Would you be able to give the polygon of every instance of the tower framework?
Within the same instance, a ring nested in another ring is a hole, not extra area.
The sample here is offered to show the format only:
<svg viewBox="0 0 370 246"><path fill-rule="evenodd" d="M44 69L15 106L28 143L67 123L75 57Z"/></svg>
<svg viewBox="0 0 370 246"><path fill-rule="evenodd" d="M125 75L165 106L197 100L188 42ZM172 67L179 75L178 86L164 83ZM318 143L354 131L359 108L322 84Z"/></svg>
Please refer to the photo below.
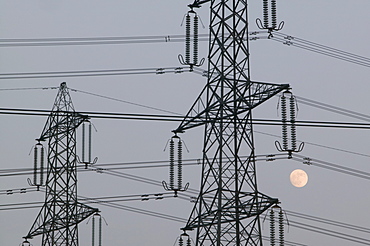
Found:
<svg viewBox="0 0 370 246"><path fill-rule="evenodd" d="M45 187L45 202L30 230L25 238L31 238L38 235L42 235L42 246L78 246L78 223L79 223L99 210L90 207L78 202L77 195L77 172L76 165L77 161L76 152L76 128L88 117L75 112L69 92L66 83L62 83L57 94L52 111L48 118L40 137L37 141L48 141L47 156L48 163Z"/></svg>
<svg viewBox="0 0 370 246"><path fill-rule="evenodd" d="M182 122L174 132L179 133L198 126L204 125L205 129L203 149L202 174L200 191L188 221L183 230L196 230L196 245L262 245L261 229L259 216L279 200L270 197L258 191L257 186L253 132L252 110L281 91L289 88L289 84L273 84L250 81L248 27L247 0L212 0L196 1L188 7L195 8L210 1L210 23L209 28L210 34L208 62L208 82Z"/></svg>

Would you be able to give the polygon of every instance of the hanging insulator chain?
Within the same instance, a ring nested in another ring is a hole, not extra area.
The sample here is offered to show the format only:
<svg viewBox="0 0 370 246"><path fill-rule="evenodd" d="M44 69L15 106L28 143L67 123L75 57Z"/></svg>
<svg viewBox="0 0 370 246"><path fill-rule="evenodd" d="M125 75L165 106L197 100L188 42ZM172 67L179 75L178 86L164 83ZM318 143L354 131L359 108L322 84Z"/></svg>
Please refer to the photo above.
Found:
<svg viewBox="0 0 370 246"><path fill-rule="evenodd" d="M263 0L263 24L261 20L262 19L257 18L256 21L257 26L261 29L265 29L269 31L270 35L269 37L273 36L272 35L272 31L278 31L282 29L284 25L283 21L279 23L279 26L277 23L277 7L276 0L270 0L270 2L267 0ZM271 7L271 12L269 12L269 7ZM271 26L270 23L270 19L271 21Z"/></svg>
<svg viewBox="0 0 370 246"><path fill-rule="evenodd" d="M281 109L282 127L282 135L283 145L283 149L286 150L288 149L288 138L287 121L287 113L286 102L286 98L283 93L281 100Z"/></svg>
<svg viewBox="0 0 370 246"><path fill-rule="evenodd" d="M85 164L85 168L87 168L89 164L91 165L96 163L97 161L97 157L95 157L93 161L92 158L92 124L89 120L85 120L82 124L82 139L81 160L77 155L77 159L79 163ZM85 127L87 123L88 127Z"/></svg>
<svg viewBox="0 0 370 246"><path fill-rule="evenodd" d="M102 246L102 218L100 215L99 220L99 235L98 244L99 242L98 246Z"/></svg>
<svg viewBox="0 0 370 246"><path fill-rule="evenodd" d="M271 209L270 212L270 244L271 246L275 246L275 214L273 209Z"/></svg>
<svg viewBox="0 0 370 246"><path fill-rule="evenodd" d="M185 62L186 64L190 64L190 51L191 43L190 45L191 37L191 21L189 13L186 16L186 29L185 51Z"/></svg>
<svg viewBox="0 0 370 246"><path fill-rule="evenodd" d="M88 140L89 146L88 148L89 152L89 157L88 162L91 163L93 162L91 162L92 160L92 125L90 122L89 127L89 142Z"/></svg>
<svg viewBox="0 0 370 246"><path fill-rule="evenodd" d="M85 144L85 125L83 121L82 126L82 162L85 163L85 147L86 149Z"/></svg>
<svg viewBox="0 0 370 246"><path fill-rule="evenodd" d="M31 181L31 179L27 179L30 186L36 186L38 191L39 189L39 187L44 185L44 156L45 154L43 145L39 142L34 146L34 166L33 177L33 181Z"/></svg>
<svg viewBox="0 0 370 246"><path fill-rule="evenodd" d="M304 145L303 141L298 147L297 142L296 119L296 113L297 105L296 100L293 94L289 91L285 91L280 98L281 108L282 130L282 145L277 141L275 141L275 145L278 151L283 152L288 152L290 159L292 156L292 152L299 152L303 150ZM290 112L288 116L287 109L288 105L286 94L289 94L289 108ZM290 138L288 135L288 122L290 129Z"/></svg>
<svg viewBox="0 0 370 246"><path fill-rule="evenodd" d="M173 190L174 188L174 142L172 138L171 137L170 144L170 169L169 173L170 185L170 189Z"/></svg>
<svg viewBox="0 0 370 246"><path fill-rule="evenodd" d="M262 25L266 28L268 28L269 24L268 6L268 0L263 0L263 21L264 25Z"/></svg>
<svg viewBox="0 0 370 246"><path fill-rule="evenodd" d="M296 137L296 126L295 122L296 112L296 104L295 99L293 95L291 95L290 100L290 112L291 130L291 140L292 150L294 150L297 148Z"/></svg>
<svg viewBox="0 0 370 246"><path fill-rule="evenodd" d="M92 246L95 246L95 218L93 215L92 220Z"/></svg>
<svg viewBox="0 0 370 246"><path fill-rule="evenodd" d="M284 214L282 210L280 210L279 213L279 246L284 246Z"/></svg>
<svg viewBox="0 0 370 246"><path fill-rule="evenodd" d="M34 148L34 169L33 184L36 185L37 183L37 174L38 158L38 153L37 144Z"/></svg>
<svg viewBox="0 0 370 246"><path fill-rule="evenodd" d="M179 239L179 246L183 246L183 238L181 236Z"/></svg>
<svg viewBox="0 0 370 246"><path fill-rule="evenodd" d="M92 217L92 246L95 246L95 242L97 242L97 246L102 246L102 224L103 218L104 220L106 225L108 225L104 218L99 213L100 212L96 212ZM89 222L90 221L86 222L89 223ZM98 217L100 218L95 218Z"/></svg>
<svg viewBox="0 0 370 246"><path fill-rule="evenodd" d="M182 189L182 143L181 139L179 139L178 146L178 188L179 190Z"/></svg>
<svg viewBox="0 0 370 246"><path fill-rule="evenodd" d="M198 64L198 41L199 37L198 33L199 25L198 19L199 19L198 15L195 15L194 18L194 30L193 47L193 64Z"/></svg>
<svg viewBox="0 0 370 246"><path fill-rule="evenodd" d="M199 48L199 22L200 18L199 17L194 10L190 10L185 16L185 60L181 54L178 57L181 64L185 65L189 65L191 70L195 66L202 66L205 60L203 57L200 62L198 62ZM194 15L193 20L193 31L192 33L191 30L192 15ZM191 63L191 50L193 53L193 60ZM191 41L193 41L193 48L191 45ZM193 38L191 35L193 33Z"/></svg>
<svg viewBox="0 0 370 246"><path fill-rule="evenodd" d="M276 29L277 25L277 13L276 0L271 0L271 8L272 24L272 28L275 29Z"/></svg>
<svg viewBox="0 0 370 246"><path fill-rule="evenodd" d="M191 246L191 240L189 236L188 237L187 242L187 246Z"/></svg>
<svg viewBox="0 0 370 246"><path fill-rule="evenodd" d="M42 186L44 183L44 159L45 155L44 151L44 147L42 145L40 153L40 181L39 185Z"/></svg>
<svg viewBox="0 0 370 246"><path fill-rule="evenodd" d="M178 191L184 191L188 189L189 183L187 183L184 187L183 184L183 175L182 164L183 160L182 156L183 152L183 144L184 144L180 137L176 135L169 140L169 185L164 181L162 181L162 184L165 190L174 191L176 197ZM175 189L175 148L177 151L177 186ZM175 141L177 145L177 150L175 147ZM177 139L177 141L174 140Z"/></svg>

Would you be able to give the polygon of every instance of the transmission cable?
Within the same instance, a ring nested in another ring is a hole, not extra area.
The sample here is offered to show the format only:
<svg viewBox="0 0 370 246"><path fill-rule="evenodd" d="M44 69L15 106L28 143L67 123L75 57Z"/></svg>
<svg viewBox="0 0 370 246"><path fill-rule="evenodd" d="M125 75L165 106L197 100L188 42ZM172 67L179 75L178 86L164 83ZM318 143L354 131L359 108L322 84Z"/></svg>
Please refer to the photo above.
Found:
<svg viewBox="0 0 370 246"><path fill-rule="evenodd" d="M346 150L338 148L328 146L314 143L300 140L297 139L298 142L304 142L305 144L319 147L328 149L342 152L346 153L360 156L370 158L370 155L362 153ZM282 138L281 136L275 134L263 132L255 130L253 130L253 132L264 135L273 137Z"/></svg>
<svg viewBox="0 0 370 246"><path fill-rule="evenodd" d="M136 75L155 74L159 75L171 73L172 74L178 74L186 72L193 72L189 67L184 66L182 67L173 67L151 68L144 68L122 69L91 70L71 71L61 71L39 72L30 72L8 73L0 73L0 80L21 79L59 78L78 77L84 77L107 76Z"/></svg>
<svg viewBox="0 0 370 246"><path fill-rule="evenodd" d="M289 216L295 217L299 218L316 222L325 223L323 224L331 225L347 229L352 230L359 232L370 233L370 229L368 228L350 224L332 220L322 218L322 217L313 216L305 214L287 210L284 210L285 213Z"/></svg>
<svg viewBox="0 0 370 246"><path fill-rule="evenodd" d="M320 160L307 157L294 153L292 159L299 162L303 162L303 164L311 165L327 169L334 171L341 172L341 173L351 175L360 178L370 180L370 173L343 166L325 161Z"/></svg>
<svg viewBox="0 0 370 246"><path fill-rule="evenodd" d="M343 115L351 117L357 119L369 122L370 120L370 115L363 114L361 113L346 109L331 105L320 102L310 99L298 96L295 96L298 102L299 102L303 104L332 112Z"/></svg>
<svg viewBox="0 0 370 246"><path fill-rule="evenodd" d="M334 58L349 62L366 67L370 67L370 58L365 57L357 55L337 49L336 49L306 40L289 35L278 32L274 32L270 39L284 44L288 46L293 46L324 55Z"/></svg>
<svg viewBox="0 0 370 246"><path fill-rule="evenodd" d="M95 45L106 45L129 44L139 44L162 43L185 42L186 36L182 34L183 35L164 35L142 36L123 36L101 37L80 37L58 38L30 38L8 39L0 39L0 47L43 47L54 46ZM256 40L260 39L259 34L267 34L267 31L253 31L248 33L250 37L250 41ZM198 41L209 41L209 34L205 33L206 34L198 34Z"/></svg>
<svg viewBox="0 0 370 246"><path fill-rule="evenodd" d="M124 100L102 95L90 92L80 90L76 89L69 88L71 91L89 95L102 98L111 100L128 104L141 107L148 109L154 110L162 112L169 113L176 115L182 115L171 111L170 111L145 105L131 102Z"/></svg>

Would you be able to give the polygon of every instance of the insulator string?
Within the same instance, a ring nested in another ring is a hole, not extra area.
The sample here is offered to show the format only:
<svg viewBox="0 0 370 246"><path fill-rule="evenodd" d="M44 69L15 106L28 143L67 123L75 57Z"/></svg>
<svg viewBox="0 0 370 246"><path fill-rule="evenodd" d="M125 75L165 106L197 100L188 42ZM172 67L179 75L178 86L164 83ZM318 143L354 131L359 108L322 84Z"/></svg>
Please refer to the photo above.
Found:
<svg viewBox="0 0 370 246"><path fill-rule="evenodd" d="M181 190L182 188L182 143L181 139L179 139L178 144L178 189Z"/></svg>
<svg viewBox="0 0 370 246"><path fill-rule="evenodd" d="M198 24L199 19L197 15L195 15L194 18L194 28L193 33L194 31L193 43L194 47L193 48L193 61L194 65L197 64L198 64L198 34L199 22Z"/></svg>
<svg viewBox="0 0 370 246"><path fill-rule="evenodd" d="M293 151L296 150L297 146L296 139L296 127L295 123L296 111L296 106L295 99L293 95L291 95L290 100L290 114L291 132L291 146Z"/></svg>
<svg viewBox="0 0 370 246"><path fill-rule="evenodd" d="M282 210L280 210L279 213L279 246L284 246L284 214Z"/></svg>
<svg viewBox="0 0 370 246"><path fill-rule="evenodd" d="M277 26L277 13L276 0L271 0L271 9L272 23L272 27L274 30Z"/></svg>
<svg viewBox="0 0 370 246"><path fill-rule="evenodd" d="M92 220L92 246L95 246L95 219L93 215Z"/></svg>
<svg viewBox="0 0 370 246"><path fill-rule="evenodd" d="M187 242L187 246L191 246L191 240L189 236L188 235Z"/></svg>
<svg viewBox="0 0 370 246"><path fill-rule="evenodd" d="M82 162L85 162L85 125L86 124L82 123Z"/></svg>
<svg viewBox="0 0 370 246"><path fill-rule="evenodd" d="M169 174L170 184L170 189L174 190L174 142L172 138L171 137L170 144L170 170Z"/></svg>
<svg viewBox="0 0 370 246"><path fill-rule="evenodd" d="M288 138L287 121L287 117L286 98L284 94L281 97L281 109L282 127L282 133L283 149L286 150L288 149Z"/></svg>
<svg viewBox="0 0 370 246"><path fill-rule="evenodd" d="M268 0L263 0L263 15L264 27L267 28L268 28L269 23L268 10Z"/></svg>
<svg viewBox="0 0 370 246"><path fill-rule="evenodd" d="M270 212L270 244L271 246L275 246L275 214L273 209L271 209Z"/></svg>
<svg viewBox="0 0 370 246"><path fill-rule="evenodd" d="M185 62L186 64L190 64L190 45L191 37L190 39L191 31L191 21L190 16L188 13L186 16L186 29L185 46Z"/></svg>
<svg viewBox="0 0 370 246"><path fill-rule="evenodd" d="M38 158L38 152L37 145L35 145L34 150L34 170L33 185L36 185L37 181L37 174Z"/></svg>
<svg viewBox="0 0 370 246"><path fill-rule="evenodd" d="M181 236L179 239L179 246L183 246L183 240Z"/></svg>
<svg viewBox="0 0 370 246"><path fill-rule="evenodd" d="M40 186L42 186L44 182L44 173L43 175L44 171L44 148L42 145L41 149L40 162Z"/></svg>
<svg viewBox="0 0 370 246"><path fill-rule="evenodd" d="M99 240L98 238L99 242L99 246L102 246L102 218L100 215L99 220Z"/></svg>
<svg viewBox="0 0 370 246"><path fill-rule="evenodd" d="M88 157L88 162L91 163L92 161L92 125L89 121L90 125L89 123L89 135L88 138L89 136L88 144L89 142Z"/></svg>

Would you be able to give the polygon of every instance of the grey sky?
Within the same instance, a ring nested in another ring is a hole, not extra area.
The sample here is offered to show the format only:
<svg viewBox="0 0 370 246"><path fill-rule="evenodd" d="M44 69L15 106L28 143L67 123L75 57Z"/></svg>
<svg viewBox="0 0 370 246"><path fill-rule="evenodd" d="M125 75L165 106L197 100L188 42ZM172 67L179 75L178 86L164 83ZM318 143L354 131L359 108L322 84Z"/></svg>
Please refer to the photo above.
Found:
<svg viewBox="0 0 370 246"><path fill-rule="evenodd" d="M125 1L51 1L47 0L13 1L0 0L0 39L133 36L166 35L184 34L184 28L180 26L183 16L188 10L186 6L190 1L179 0ZM369 68L324 56L268 40L251 41L251 80L278 83L289 83L296 95L368 114ZM370 218L368 211L370 200L368 193L370 181L290 160L281 160L272 162L259 162L257 172L260 191L281 200L283 209L344 222L369 228ZM168 67L180 66L176 56L184 51L183 43L165 42L156 44L144 44L32 47L0 47L0 73L60 71ZM370 4L368 0L345 1L341 0L285 0L278 2L278 19L285 21L284 33L367 57L370 57L368 25ZM195 100L206 81L201 75L179 74L34 79L0 80L0 89L12 88L58 86L63 80L69 87L145 105L185 114ZM94 155L99 157L98 163L110 163L161 160L167 160L168 152L162 152L177 123L107 120L93 120L97 130L93 141ZM173 245L185 224L97 205L109 225L103 228L103 245ZM14 116L0 115L0 165L1 169L32 167L32 156L28 155L45 123L46 117ZM78 186L80 195L92 197L156 193L164 192L163 188L95 172L80 172ZM298 138L303 141L369 154L369 132L365 130L298 128ZM19 245L34 221L39 209L0 211L0 245ZM51 109L57 90L27 90L23 91L0 91L0 107L43 109ZM70 92L77 111L91 111L156 114L161 112L75 92ZM369 172L369 158L343 153L307 144L301 155ZM126 202L121 204L168 214L187 219L193 206L189 201L178 199L165 199L160 201ZM308 245L335 245L339 246L360 245L292 227L286 234L287 240ZM299 104L298 120L329 121L358 121L351 118L337 115ZM189 130L182 137L190 150L183 158L201 158L203 128ZM24 194L0 195L0 204L39 201L43 201L43 192L28 192ZM273 142L278 139L255 132L256 154L277 153ZM277 98L273 98L254 111L254 118L277 119ZM27 176L0 177L0 190L28 188ZM168 179L168 168L120 171L161 181ZM297 168L305 170L309 176L308 186L296 189L289 182L289 173ZM184 181L189 181L191 188L198 189L200 174L200 166L189 166L184 171ZM254 20L262 14L262 1L250 1L250 31L257 30ZM90 232L92 226L85 221L79 226L81 246L91 245ZM280 135L280 127L256 126L255 131ZM207 27L209 4L197 11ZM201 42L200 56L207 57L207 42ZM263 236L269 236L268 223L263 223ZM34 238L31 244L38 245L41 238ZM356 233L357 237L368 238L368 234ZM332 231L336 229L317 224ZM199 33L207 33L207 29L201 29ZM355 234L349 231L342 231L348 234Z"/></svg>

